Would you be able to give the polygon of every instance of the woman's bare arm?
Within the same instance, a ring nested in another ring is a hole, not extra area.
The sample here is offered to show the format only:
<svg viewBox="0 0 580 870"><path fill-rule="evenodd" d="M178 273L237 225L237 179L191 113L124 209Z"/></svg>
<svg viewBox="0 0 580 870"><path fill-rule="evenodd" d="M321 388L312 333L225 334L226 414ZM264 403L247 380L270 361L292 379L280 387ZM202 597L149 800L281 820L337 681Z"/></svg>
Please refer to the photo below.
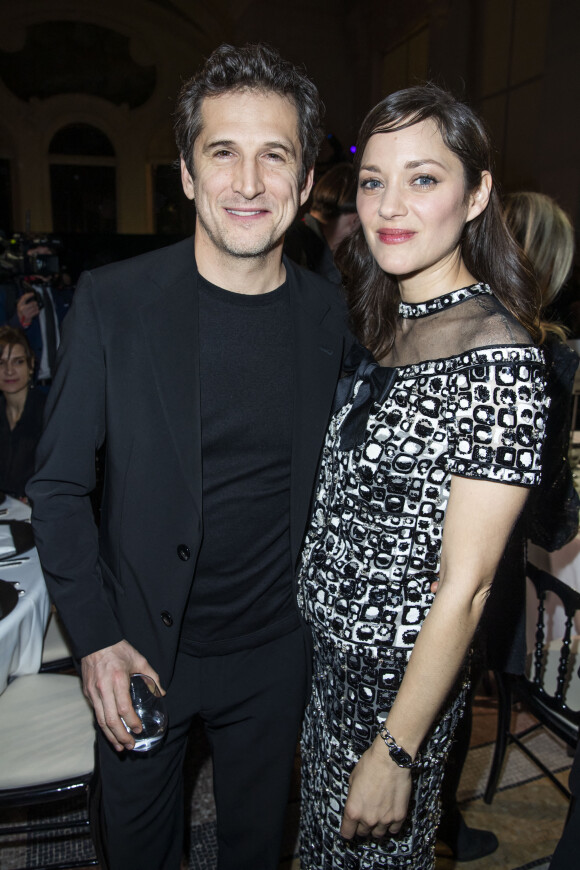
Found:
<svg viewBox="0 0 580 870"><path fill-rule="evenodd" d="M435 600L418 636L403 681L387 720L388 729L398 744L414 757L456 679L480 618L498 564L514 524L524 505L529 490L522 487L453 476L443 535L439 586ZM410 772L397 766L391 758L382 738L378 736L351 773L349 794L344 813L341 833L349 839L353 834L378 836L399 831L406 815L411 786Z"/></svg>

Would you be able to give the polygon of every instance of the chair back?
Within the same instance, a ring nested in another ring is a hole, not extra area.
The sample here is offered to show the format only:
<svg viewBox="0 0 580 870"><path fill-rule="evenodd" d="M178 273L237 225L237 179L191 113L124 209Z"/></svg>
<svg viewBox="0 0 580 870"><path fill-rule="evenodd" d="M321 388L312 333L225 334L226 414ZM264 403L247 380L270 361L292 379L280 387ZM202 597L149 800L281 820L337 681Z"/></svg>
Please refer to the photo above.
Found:
<svg viewBox="0 0 580 870"><path fill-rule="evenodd" d="M578 673L580 662L580 637L573 637L574 617L580 609L580 593L565 584L547 572L528 562L527 575L535 587L538 603L535 642L528 675L517 681L517 693L532 709L535 714L573 747L576 743L580 726L580 680ZM549 591L560 599L565 615L565 624L563 637L546 643L546 596Z"/></svg>

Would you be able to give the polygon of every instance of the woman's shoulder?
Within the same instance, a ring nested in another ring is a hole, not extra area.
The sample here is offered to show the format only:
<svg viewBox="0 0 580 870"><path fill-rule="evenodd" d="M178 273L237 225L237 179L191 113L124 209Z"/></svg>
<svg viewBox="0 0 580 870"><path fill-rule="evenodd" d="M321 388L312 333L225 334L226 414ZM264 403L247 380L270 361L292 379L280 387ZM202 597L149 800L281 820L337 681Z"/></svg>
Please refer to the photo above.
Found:
<svg viewBox="0 0 580 870"><path fill-rule="evenodd" d="M542 353L526 329L491 293L489 292L468 299L455 306L434 315L434 321L427 317L421 330L420 341L425 357L434 360L447 360L447 367L452 371L458 368L486 364L500 364L504 362L543 360Z"/></svg>
<svg viewBox="0 0 580 870"><path fill-rule="evenodd" d="M508 311L494 295L486 295L478 298L463 326L462 333L466 350L477 347L488 347L494 345L503 346L514 345L535 346L535 342L527 330L512 313Z"/></svg>

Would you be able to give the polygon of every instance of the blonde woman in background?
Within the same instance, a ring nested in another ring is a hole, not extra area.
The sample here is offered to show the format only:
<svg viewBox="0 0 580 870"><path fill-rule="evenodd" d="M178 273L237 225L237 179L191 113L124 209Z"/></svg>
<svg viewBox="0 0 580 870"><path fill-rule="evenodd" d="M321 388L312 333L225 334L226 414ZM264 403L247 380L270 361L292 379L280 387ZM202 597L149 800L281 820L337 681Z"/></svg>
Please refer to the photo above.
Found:
<svg viewBox="0 0 580 870"><path fill-rule="evenodd" d="M547 364L547 387L552 400L547 422L547 436L544 449L545 481L530 506L531 517L530 534L532 540L550 550L558 548L573 536L578 527L578 497L573 488L571 472L568 461L569 434L572 427L572 392L574 377L579 361L577 354L563 342L567 331L559 324L542 320L543 342ZM542 315L559 294L571 270L574 250L574 232L569 218L554 200L544 194L523 192L510 196L506 204L506 218L512 233L527 255L535 271L542 294ZM572 798L565 828L550 865L550 870L573 870L577 865L580 848L580 751L579 747L568 779Z"/></svg>
<svg viewBox="0 0 580 870"><path fill-rule="evenodd" d="M574 251L574 232L570 220L566 214L552 198L544 194L533 192L521 192L508 195L505 205L505 215L510 231L530 261L541 290L541 315L555 301L571 271ZM559 324L543 322L544 337L553 333L564 339L567 333Z"/></svg>
<svg viewBox="0 0 580 870"><path fill-rule="evenodd" d="M505 217L510 231L528 258L541 291L540 327L541 335L540 342L545 353L547 368L547 388L551 401L543 453L543 479L541 487L531 496L528 506L528 535L534 542L550 551L557 550L575 535L578 527L578 510L580 503L573 487L571 471L568 463L569 435L572 428L572 395L574 378L579 361L578 355L565 343L567 332L562 324L547 319L546 310L554 303L571 271L574 252L574 231L568 216L553 199L546 195L534 192L518 192L506 198Z"/></svg>

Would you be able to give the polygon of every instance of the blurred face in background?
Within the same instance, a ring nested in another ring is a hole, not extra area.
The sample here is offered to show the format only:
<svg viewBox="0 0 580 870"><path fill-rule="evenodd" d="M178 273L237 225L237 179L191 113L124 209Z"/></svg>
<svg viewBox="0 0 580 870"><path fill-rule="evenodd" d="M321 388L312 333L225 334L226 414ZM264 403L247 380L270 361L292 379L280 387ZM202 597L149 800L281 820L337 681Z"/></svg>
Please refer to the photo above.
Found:
<svg viewBox="0 0 580 870"><path fill-rule="evenodd" d="M27 357L26 351L23 345L17 344L10 344L2 346L0 357L0 391L6 394L15 395L27 389L32 376L33 369L31 364Z"/></svg>

